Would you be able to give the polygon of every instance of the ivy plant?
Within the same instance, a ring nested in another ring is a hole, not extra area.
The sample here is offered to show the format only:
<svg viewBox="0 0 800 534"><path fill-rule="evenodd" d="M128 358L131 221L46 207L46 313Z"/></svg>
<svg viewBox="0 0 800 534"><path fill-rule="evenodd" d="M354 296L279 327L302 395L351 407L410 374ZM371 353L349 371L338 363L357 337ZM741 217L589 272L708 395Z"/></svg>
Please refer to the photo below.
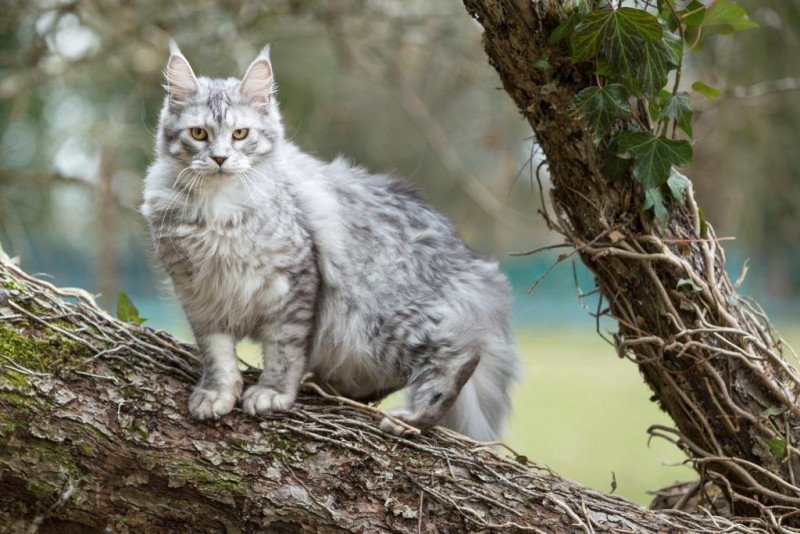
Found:
<svg viewBox="0 0 800 534"><path fill-rule="evenodd" d="M630 175L640 184L643 196L642 209L651 211L662 224L667 220L669 201L680 198L689 181L673 168L688 165L692 159L692 112L690 92L681 89L681 74L684 55L699 46L710 36L741 31L758 26L747 16L743 8L732 0L572 0L566 3L568 15L549 37L550 44L568 43L573 63L592 63L596 83L580 91L573 99L572 112L585 120L591 129L595 142L599 143L615 131L608 144L605 171L609 179L616 180ZM693 92L710 99L718 98L722 92L698 80L690 87Z"/></svg>

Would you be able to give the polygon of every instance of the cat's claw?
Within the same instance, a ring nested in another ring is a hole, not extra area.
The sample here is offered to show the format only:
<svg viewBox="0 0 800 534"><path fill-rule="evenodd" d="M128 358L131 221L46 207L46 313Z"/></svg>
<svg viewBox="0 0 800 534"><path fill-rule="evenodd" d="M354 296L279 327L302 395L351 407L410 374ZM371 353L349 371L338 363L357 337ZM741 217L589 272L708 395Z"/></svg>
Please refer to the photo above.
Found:
<svg viewBox="0 0 800 534"><path fill-rule="evenodd" d="M192 416L198 419L216 419L231 412L237 400L237 396L228 391L202 388L198 387L192 393L189 400L189 410Z"/></svg>
<svg viewBox="0 0 800 534"><path fill-rule="evenodd" d="M380 430L388 434L400 437L407 437L416 435L420 432L415 432L399 424L394 420L388 417L384 417L381 421L379 425ZM401 408L392 410L388 412L395 418L407 423L406 419L410 414L406 409Z"/></svg>
<svg viewBox="0 0 800 534"><path fill-rule="evenodd" d="M244 411L252 415L261 415L276 412L286 411L294 404L295 394L281 393L271 388L256 385L247 389L243 396L242 402Z"/></svg>

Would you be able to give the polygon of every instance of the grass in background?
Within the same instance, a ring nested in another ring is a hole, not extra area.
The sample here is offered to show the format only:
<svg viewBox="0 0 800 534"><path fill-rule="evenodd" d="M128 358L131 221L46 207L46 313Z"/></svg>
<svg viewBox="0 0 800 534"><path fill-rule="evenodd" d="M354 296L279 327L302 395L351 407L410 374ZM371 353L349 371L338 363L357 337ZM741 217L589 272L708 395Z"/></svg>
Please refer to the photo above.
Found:
<svg viewBox="0 0 800 534"><path fill-rule="evenodd" d="M647 428L654 423L671 425L671 420L649 399L651 394L634 364L615 355L614 350L596 334L582 330L520 331L517 338L523 363L524 376L514 395L514 411L506 441L512 447L538 465L548 466L563 477L604 492L610 492L613 471L617 482L616 494L645 506L653 498L646 492L661 488L675 481L696 478L692 470L683 466L672 466L684 460L683 454L669 443L654 439L648 444Z"/></svg>

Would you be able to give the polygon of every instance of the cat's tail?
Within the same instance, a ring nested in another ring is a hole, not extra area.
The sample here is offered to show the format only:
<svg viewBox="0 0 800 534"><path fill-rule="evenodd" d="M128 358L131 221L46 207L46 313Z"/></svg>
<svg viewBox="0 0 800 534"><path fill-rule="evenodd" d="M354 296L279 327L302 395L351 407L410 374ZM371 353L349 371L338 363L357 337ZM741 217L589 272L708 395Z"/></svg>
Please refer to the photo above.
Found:
<svg viewBox="0 0 800 534"><path fill-rule="evenodd" d="M496 339L485 345L478 365L470 378L463 387L450 411L439 424L466 435L471 438L480 441L494 441L500 439L504 433L506 420L511 409L510 388L520 377L519 360L513 342L507 339Z"/></svg>

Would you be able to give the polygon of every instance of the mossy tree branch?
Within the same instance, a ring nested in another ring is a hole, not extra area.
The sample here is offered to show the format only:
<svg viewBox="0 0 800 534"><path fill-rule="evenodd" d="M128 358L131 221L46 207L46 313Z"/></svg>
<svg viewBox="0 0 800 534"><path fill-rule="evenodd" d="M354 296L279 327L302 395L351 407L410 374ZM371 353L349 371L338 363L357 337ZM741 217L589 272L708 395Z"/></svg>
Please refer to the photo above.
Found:
<svg viewBox="0 0 800 534"><path fill-rule="evenodd" d="M724 518L699 518L680 512L652 512L613 496L603 495L566 481L517 457L503 457L487 446L439 429L413 440L389 437L377 431L374 410L305 394L288 414L260 420L236 411L218 422L201 423L187 419L187 395L195 378L193 349L166 334L115 320L94 306L83 291L58 289L0 261L0 525L3 531L26 532L43 526L46 531L181 532L433 532L522 531L545 532L696 532L745 531Z"/></svg>

